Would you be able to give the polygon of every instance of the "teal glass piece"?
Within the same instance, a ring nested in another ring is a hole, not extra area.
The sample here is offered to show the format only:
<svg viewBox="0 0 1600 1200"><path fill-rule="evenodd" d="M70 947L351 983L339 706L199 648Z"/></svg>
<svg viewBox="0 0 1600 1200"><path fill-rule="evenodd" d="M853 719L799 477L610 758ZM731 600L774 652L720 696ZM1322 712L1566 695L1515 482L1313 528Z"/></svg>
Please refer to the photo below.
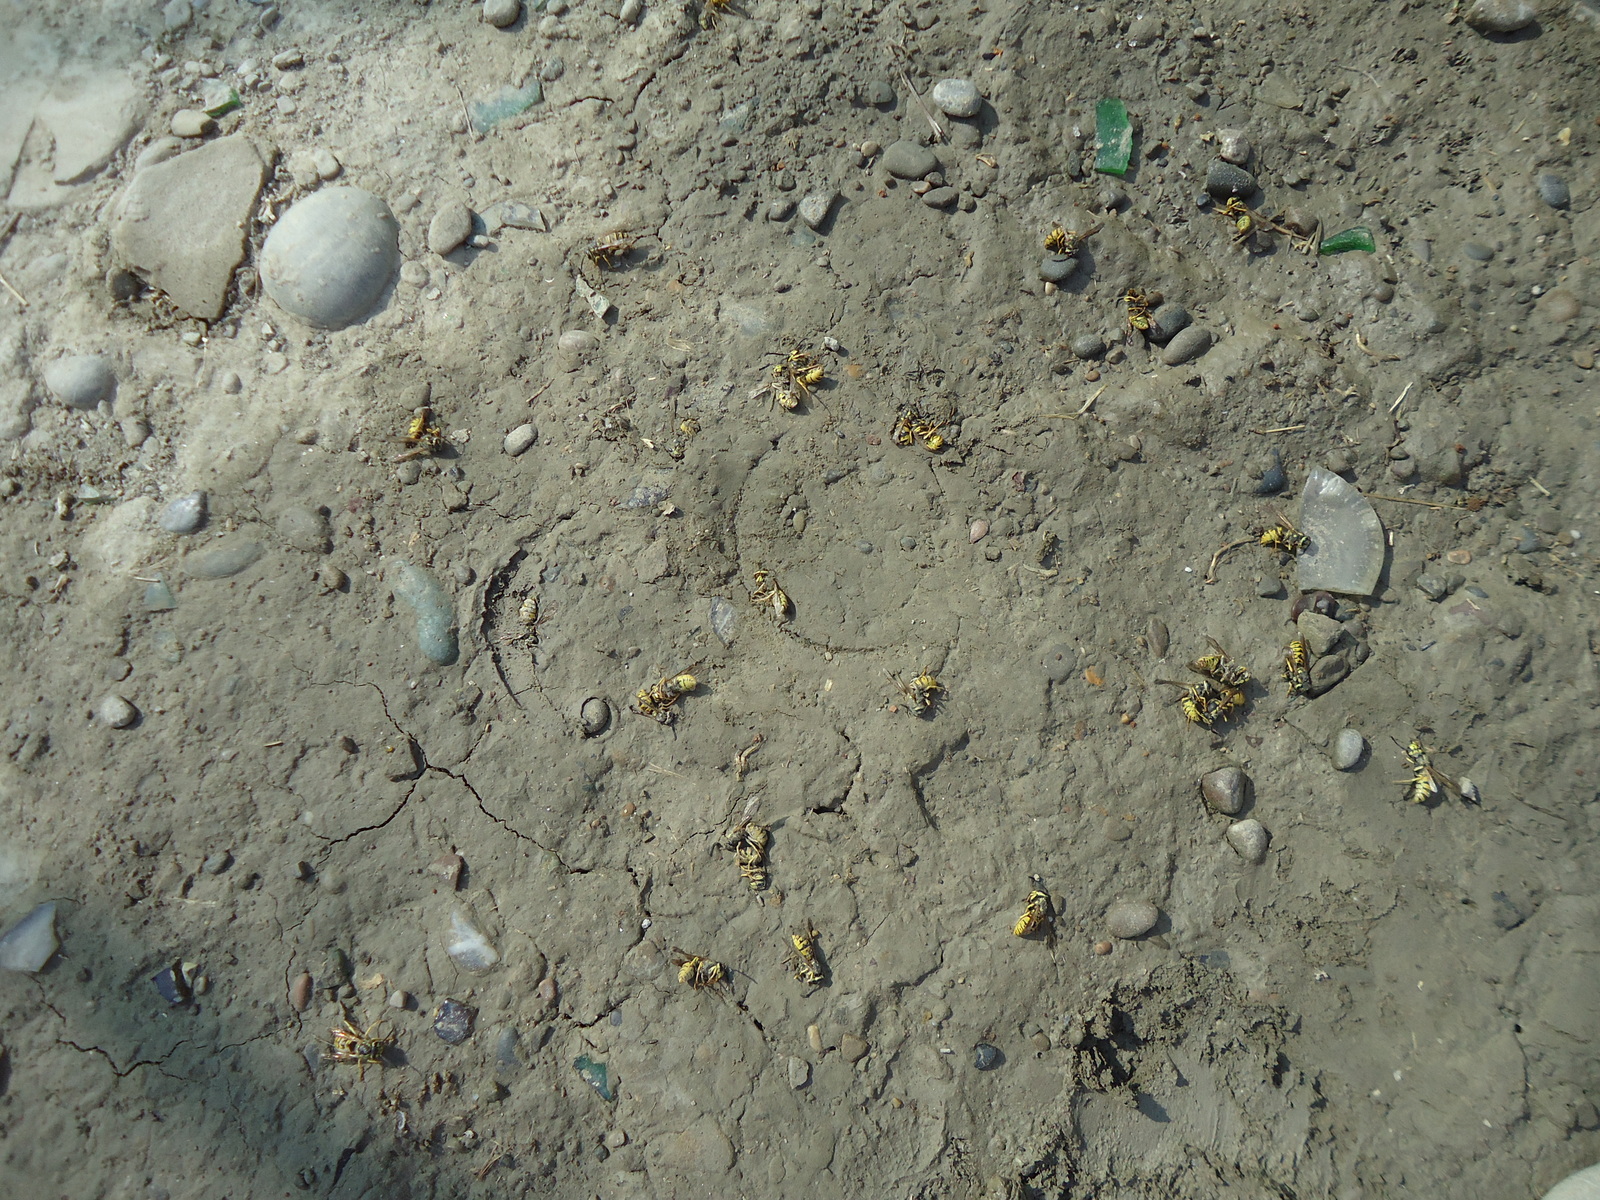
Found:
<svg viewBox="0 0 1600 1200"><path fill-rule="evenodd" d="M1098 172L1122 176L1126 174L1131 158L1133 132L1124 103L1120 99L1106 98L1099 101L1096 108L1098 148L1094 168Z"/></svg>
<svg viewBox="0 0 1600 1200"><path fill-rule="evenodd" d="M1376 248L1370 229L1363 226L1358 226L1333 235L1321 242L1318 251L1320 255L1330 255L1353 251L1374 252Z"/></svg>
<svg viewBox="0 0 1600 1200"><path fill-rule="evenodd" d="M594 1061L587 1056L579 1056L574 1062L574 1066L580 1074L600 1095L605 1101L612 1101L615 1094L610 1082L606 1064Z"/></svg>
<svg viewBox="0 0 1600 1200"><path fill-rule="evenodd" d="M504 88L481 100L475 101L468 107L472 128L479 133L486 132L494 126L529 109L543 99L541 83L536 79L530 81L522 88Z"/></svg>

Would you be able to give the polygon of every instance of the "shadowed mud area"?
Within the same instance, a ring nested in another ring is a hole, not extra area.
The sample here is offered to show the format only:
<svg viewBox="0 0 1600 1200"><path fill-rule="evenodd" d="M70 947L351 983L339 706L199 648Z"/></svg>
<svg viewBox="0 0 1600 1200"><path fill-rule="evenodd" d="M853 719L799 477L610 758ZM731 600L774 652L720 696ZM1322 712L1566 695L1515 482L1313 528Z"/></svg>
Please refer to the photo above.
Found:
<svg viewBox="0 0 1600 1200"><path fill-rule="evenodd" d="M932 2L563 0L515 3L104 2L0 6L0 818L0 931L52 899L60 949L39 972L0 970L0 1191L77 1198L773 1197L844 1198L1535 1196L1600 1156L1597 624L1600 8L1541 0L1519 30L1475 29L1518 3L944 5ZM1301 598L1300 493L1317 469L1350 483L1382 522L1371 592ZM1098 104L1122 100L1133 132L1126 174L1096 172ZM1325 240L1361 227L1374 249L1318 254Z"/></svg>

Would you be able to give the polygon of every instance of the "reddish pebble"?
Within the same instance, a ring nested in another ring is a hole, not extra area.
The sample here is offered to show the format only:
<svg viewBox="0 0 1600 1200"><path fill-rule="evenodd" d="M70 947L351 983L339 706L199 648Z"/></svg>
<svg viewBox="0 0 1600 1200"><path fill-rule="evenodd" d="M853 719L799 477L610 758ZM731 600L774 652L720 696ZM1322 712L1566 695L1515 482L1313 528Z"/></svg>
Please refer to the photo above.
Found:
<svg viewBox="0 0 1600 1200"><path fill-rule="evenodd" d="M291 1004L296 1011L303 1012L309 1007L312 991L312 976L308 973L302 972L291 982L289 996Z"/></svg>
<svg viewBox="0 0 1600 1200"><path fill-rule="evenodd" d="M538 995L546 1005L554 1005L557 997L557 990L553 976L548 976L539 982L537 989Z"/></svg>

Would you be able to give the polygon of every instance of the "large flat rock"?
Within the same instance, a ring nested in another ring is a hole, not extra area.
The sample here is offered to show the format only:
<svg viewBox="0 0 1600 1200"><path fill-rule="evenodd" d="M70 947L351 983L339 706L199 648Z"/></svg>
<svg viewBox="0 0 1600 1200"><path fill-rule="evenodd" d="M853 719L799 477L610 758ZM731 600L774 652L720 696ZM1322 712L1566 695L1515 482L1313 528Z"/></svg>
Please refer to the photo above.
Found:
<svg viewBox="0 0 1600 1200"><path fill-rule="evenodd" d="M187 315L208 321L221 317L233 271L243 261L250 218L265 177L266 165L256 147L243 135L226 137L136 172L119 206L113 233L114 248L121 261L167 295Z"/></svg>

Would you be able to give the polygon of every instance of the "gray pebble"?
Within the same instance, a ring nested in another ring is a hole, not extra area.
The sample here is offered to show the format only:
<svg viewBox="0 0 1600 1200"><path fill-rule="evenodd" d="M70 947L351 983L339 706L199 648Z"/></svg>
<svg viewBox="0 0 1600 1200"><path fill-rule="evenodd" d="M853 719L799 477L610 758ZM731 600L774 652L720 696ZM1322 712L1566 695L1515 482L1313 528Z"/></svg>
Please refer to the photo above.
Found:
<svg viewBox="0 0 1600 1200"><path fill-rule="evenodd" d="M340 329L367 315L382 296L400 263L397 224L387 205L375 195L357 187L341 186L321 190L295 203L275 224L262 249L260 275L265 293L283 309L311 325Z"/></svg>
<svg viewBox="0 0 1600 1200"><path fill-rule="evenodd" d="M1251 783L1247 774L1240 768L1230 766L1209 772L1201 778L1200 784L1202 795L1207 806L1213 811L1226 815L1234 815L1242 811L1248 801Z"/></svg>
<svg viewBox="0 0 1600 1200"><path fill-rule="evenodd" d="M977 1070L984 1071L990 1070L1000 1065L1002 1058L1001 1052L991 1044L979 1042L974 1048L974 1064Z"/></svg>
<svg viewBox="0 0 1600 1200"><path fill-rule="evenodd" d="M879 462L873 464L864 472L864 476L869 483L879 486L889 483L893 478L893 473L886 464Z"/></svg>
<svg viewBox="0 0 1600 1200"><path fill-rule="evenodd" d="M239 538L226 541L209 549L191 556L184 561L184 568L191 577L211 579L225 578L241 572L260 558L262 551L261 545L253 540Z"/></svg>
<svg viewBox="0 0 1600 1200"><path fill-rule="evenodd" d="M1313 611L1304 611L1298 617L1296 623L1299 634L1305 639L1312 654L1319 658L1330 653L1343 637L1344 630L1342 624L1335 619Z"/></svg>
<svg viewBox="0 0 1600 1200"><path fill-rule="evenodd" d="M1269 599L1279 597L1282 591L1281 582L1275 578L1265 577L1257 582L1256 591L1257 596L1264 599Z"/></svg>
<svg viewBox="0 0 1600 1200"><path fill-rule="evenodd" d="M869 82L864 89L862 94L865 102L873 106L882 108L892 106L896 100L896 95L891 84L887 81L882 79Z"/></svg>
<svg viewBox="0 0 1600 1200"><path fill-rule="evenodd" d="M810 1081L810 1064L798 1056L789 1056L787 1063L788 1082L791 1089L797 1090L805 1086Z"/></svg>
<svg viewBox="0 0 1600 1200"><path fill-rule="evenodd" d="M811 230L818 230L827 220L830 212L839 194L832 188L807 194L799 203L797 211L800 218Z"/></svg>
<svg viewBox="0 0 1600 1200"><path fill-rule="evenodd" d="M890 174L904 179L919 179L939 168L938 158L930 148L909 140L899 140L889 145L883 153L882 168Z"/></svg>
<svg viewBox="0 0 1600 1200"><path fill-rule="evenodd" d="M1354 729L1347 728L1340 731L1335 741L1331 757L1334 768L1341 771L1349 771L1354 769L1360 764L1367 750L1367 743L1362 734Z"/></svg>
<svg viewBox="0 0 1600 1200"><path fill-rule="evenodd" d="M1487 262L1493 258L1494 250L1490 247L1474 241L1468 241L1461 244L1462 252L1468 257L1476 261Z"/></svg>
<svg viewBox="0 0 1600 1200"><path fill-rule="evenodd" d="M575 329L565 331L558 336L557 345L561 350L578 355L589 355L600 347L600 339L594 334L585 330Z"/></svg>
<svg viewBox="0 0 1600 1200"><path fill-rule="evenodd" d="M1137 938L1153 929L1160 918L1160 910L1152 903L1146 900L1124 900L1116 901L1108 910L1105 917L1105 927L1112 936L1125 940Z"/></svg>
<svg viewBox="0 0 1600 1200"><path fill-rule="evenodd" d="M643 0L624 0L617 17L621 23L629 25L636 25L642 17L644 7Z"/></svg>
<svg viewBox="0 0 1600 1200"><path fill-rule="evenodd" d="M113 396L117 382L115 374L106 359L97 355L73 355L57 359L46 365L42 373L43 382L56 399L70 407L85 410L92 409Z"/></svg>
<svg viewBox="0 0 1600 1200"><path fill-rule="evenodd" d="M506 454L513 457L519 456L536 443L538 435L536 427L530 423L524 423L507 433L503 441L503 449Z"/></svg>
<svg viewBox="0 0 1600 1200"><path fill-rule="evenodd" d="M1205 184L1206 192L1216 199L1248 196L1256 190L1257 184L1253 175L1235 164L1218 160L1208 170Z"/></svg>
<svg viewBox="0 0 1600 1200"><path fill-rule="evenodd" d="M505 28L515 23L521 12L521 0L484 0L482 18L484 22L498 28Z"/></svg>
<svg viewBox="0 0 1600 1200"><path fill-rule="evenodd" d="M947 115L958 118L969 118L977 115L981 109L982 99L975 84L966 79L950 78L939 81L932 87L931 96L935 104Z"/></svg>
<svg viewBox="0 0 1600 1200"><path fill-rule="evenodd" d="M1449 593L1447 581L1441 576L1431 573L1424 573L1417 578L1415 586L1432 601L1442 601Z"/></svg>
<svg viewBox="0 0 1600 1200"><path fill-rule="evenodd" d="M134 724L140 714L133 704L118 694L110 693L101 698L95 707L95 715L100 722L109 727L116 729L124 729Z"/></svg>
<svg viewBox="0 0 1600 1200"><path fill-rule="evenodd" d="M1535 185L1542 200L1552 208L1565 209L1570 205L1570 192L1566 181L1560 176L1550 172L1542 172L1535 177Z"/></svg>
<svg viewBox="0 0 1600 1200"><path fill-rule="evenodd" d="M609 706L605 700L597 697L590 697L583 702L580 711L580 729L585 737L594 737L604 732L610 723L611 715Z"/></svg>
<svg viewBox="0 0 1600 1200"><path fill-rule="evenodd" d="M1149 335L1152 341L1162 344L1166 343L1191 324L1191 316L1184 306L1176 302L1167 302L1160 305L1151 316Z"/></svg>
<svg viewBox="0 0 1600 1200"><path fill-rule="evenodd" d="M472 213L464 203L453 201L442 206L434 216L428 228L427 243L430 251L442 257L461 247L472 234Z"/></svg>
<svg viewBox="0 0 1600 1200"><path fill-rule="evenodd" d="M409 1007L412 998L405 990L396 989L390 993L387 999L388 1006L395 1009L403 1010Z"/></svg>
<svg viewBox="0 0 1600 1200"><path fill-rule="evenodd" d="M159 527L167 532L180 535L194 533L203 525L207 514L207 494L201 490L174 499L164 507L157 520Z"/></svg>
<svg viewBox="0 0 1600 1200"><path fill-rule="evenodd" d="M1252 818L1231 824L1224 835L1230 846L1247 862L1259 863L1264 860L1269 840L1269 834L1260 823Z"/></svg>
<svg viewBox="0 0 1600 1200"><path fill-rule="evenodd" d="M1464 21L1471 27L1481 33L1507 34L1520 30L1532 23L1535 18L1535 9L1525 0L1474 0L1463 16Z"/></svg>
<svg viewBox="0 0 1600 1200"><path fill-rule="evenodd" d="M791 199L785 197L773 200L769 205L766 211L766 216L769 221L776 222L782 222L788 220L794 213L797 204Z"/></svg>
<svg viewBox="0 0 1600 1200"><path fill-rule="evenodd" d="M1208 329L1198 326L1189 326L1173 337L1161 354L1161 361L1166 365L1178 365L1189 361L1205 353L1212 345L1212 336Z"/></svg>
<svg viewBox="0 0 1600 1200"><path fill-rule="evenodd" d="M1224 162L1242 167L1248 162L1252 151L1252 146L1243 131L1236 129L1219 130L1217 136L1217 145L1219 156Z"/></svg>
<svg viewBox="0 0 1600 1200"><path fill-rule="evenodd" d="M1312 669L1312 680L1311 695L1318 696L1324 694L1342 681L1349 672L1349 665L1342 655L1334 655L1319 660Z"/></svg>
<svg viewBox="0 0 1600 1200"><path fill-rule="evenodd" d="M1048 254L1041 260L1038 270L1039 278L1044 281L1058 284L1071 277L1078 269L1079 261L1075 256L1060 254Z"/></svg>
<svg viewBox="0 0 1600 1200"><path fill-rule="evenodd" d="M1090 333L1078 335L1072 339L1070 346L1072 353L1079 358L1089 360L1097 359L1105 353L1106 349L1105 342L1099 334Z"/></svg>
<svg viewBox="0 0 1600 1200"><path fill-rule="evenodd" d="M956 203L959 198L959 194L955 188L948 186L931 188L921 198L923 203L929 207L938 209L947 208Z"/></svg>
<svg viewBox="0 0 1600 1200"><path fill-rule="evenodd" d="M395 472L395 479L403 486L410 486L415 484L419 481L421 473L421 464L415 460L409 460L398 465Z"/></svg>
<svg viewBox="0 0 1600 1200"><path fill-rule="evenodd" d="M447 999L436 1009L434 1017L434 1031L440 1039L448 1044L455 1045L461 1044L471 1036L474 1014L474 1010L452 999Z"/></svg>
<svg viewBox="0 0 1600 1200"><path fill-rule="evenodd" d="M201 137L215 129L215 121L203 111L192 109L181 109L173 114L170 124L171 133L176 137L190 139Z"/></svg>
<svg viewBox="0 0 1600 1200"><path fill-rule="evenodd" d="M207 874L216 875L220 874L228 868L233 862L231 851L227 849L210 854L203 862L202 869Z"/></svg>

